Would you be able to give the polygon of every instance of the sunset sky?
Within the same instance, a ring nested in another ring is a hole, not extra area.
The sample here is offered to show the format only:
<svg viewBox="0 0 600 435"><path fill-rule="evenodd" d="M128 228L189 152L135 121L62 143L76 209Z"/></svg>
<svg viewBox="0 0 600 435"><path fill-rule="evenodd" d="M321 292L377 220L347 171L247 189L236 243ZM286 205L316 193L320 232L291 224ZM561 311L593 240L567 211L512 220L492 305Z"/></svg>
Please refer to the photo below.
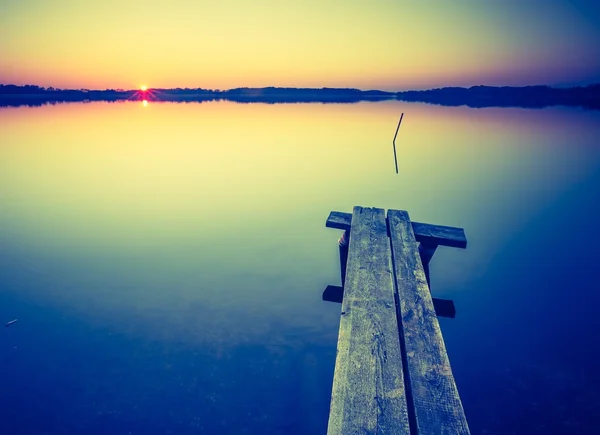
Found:
<svg viewBox="0 0 600 435"><path fill-rule="evenodd" d="M195 87L225 89L242 86L353 87L364 89L401 90L446 86L547 84L554 85L575 85L600 82L600 14L594 0L425 0L421 1L399 0L318 0L288 1L278 0L230 1L173 0L165 1L1 0L0 5L0 84L33 84L66 88L136 88L143 84L153 87Z"/></svg>

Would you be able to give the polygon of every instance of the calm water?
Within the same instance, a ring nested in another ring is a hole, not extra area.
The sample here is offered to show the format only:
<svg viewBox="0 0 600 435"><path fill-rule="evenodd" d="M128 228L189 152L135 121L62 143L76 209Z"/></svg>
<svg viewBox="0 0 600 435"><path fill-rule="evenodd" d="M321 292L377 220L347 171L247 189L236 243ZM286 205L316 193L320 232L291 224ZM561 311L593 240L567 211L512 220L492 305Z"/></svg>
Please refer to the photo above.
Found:
<svg viewBox="0 0 600 435"><path fill-rule="evenodd" d="M341 306L321 301L321 292L327 284L339 284L338 231L324 228L330 210L351 211L354 205L407 209L415 221L464 227L470 243L467 251L440 247L431 264L433 295L455 300L458 318L440 320L466 414L474 434L600 434L597 410L600 406L599 293L600 113L558 108L540 110L447 108L395 102L336 105L304 104L272 105L219 102L199 104L121 103L68 104L35 108L0 109L0 322L18 318L17 323L0 331L0 434L185 434L208 433L263 434L320 434L326 429ZM398 141L399 176L395 174L391 141L400 112L405 114Z"/></svg>

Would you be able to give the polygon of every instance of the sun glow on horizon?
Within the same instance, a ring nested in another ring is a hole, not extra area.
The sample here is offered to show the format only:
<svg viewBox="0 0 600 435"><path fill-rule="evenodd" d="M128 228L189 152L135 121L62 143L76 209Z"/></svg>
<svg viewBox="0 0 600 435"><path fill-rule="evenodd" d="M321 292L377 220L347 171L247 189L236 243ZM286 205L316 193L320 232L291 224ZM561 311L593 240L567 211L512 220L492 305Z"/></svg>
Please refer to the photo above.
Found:
<svg viewBox="0 0 600 435"><path fill-rule="evenodd" d="M144 92L148 90L146 89L148 89L146 85L141 85L140 87L140 91Z"/></svg>

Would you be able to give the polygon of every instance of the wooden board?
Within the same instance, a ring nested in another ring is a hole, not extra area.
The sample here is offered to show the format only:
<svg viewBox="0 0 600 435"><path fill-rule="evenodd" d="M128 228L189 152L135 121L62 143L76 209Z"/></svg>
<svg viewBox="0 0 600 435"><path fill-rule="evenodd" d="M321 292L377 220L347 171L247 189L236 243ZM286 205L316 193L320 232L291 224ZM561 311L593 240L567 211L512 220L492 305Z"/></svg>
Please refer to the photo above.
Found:
<svg viewBox="0 0 600 435"><path fill-rule="evenodd" d="M431 245L437 245L460 248L466 248L467 244L467 240L463 229L461 228L438 225L434 225L416 222L411 222L414 234L417 241Z"/></svg>
<svg viewBox="0 0 600 435"><path fill-rule="evenodd" d="M456 309L452 300L432 298L433 303L436 314L439 317L455 318L456 314ZM343 299L343 287L339 286L328 285L325 289L322 294L323 301L338 303L342 303Z"/></svg>
<svg viewBox="0 0 600 435"><path fill-rule="evenodd" d="M414 425L418 434L470 434L462 405L452 373L449 360L419 255L418 247L408 215L406 211L388 210L388 219L392 249L393 264L398 292L401 329L407 373L407 386L409 390L409 406L414 406Z"/></svg>
<svg viewBox="0 0 600 435"><path fill-rule="evenodd" d="M427 224L416 222L411 222L416 240L424 243L465 249L467 245L467 240L463 229L461 228ZM332 211L329 216L326 222L326 227L344 230L350 229L352 214L334 211Z"/></svg>
<svg viewBox="0 0 600 435"><path fill-rule="evenodd" d="M351 225L352 236L350 240L348 261L340 325L328 428L328 435L347 434L410 434L405 392L393 282L390 245L388 237L384 210L355 207Z"/></svg>

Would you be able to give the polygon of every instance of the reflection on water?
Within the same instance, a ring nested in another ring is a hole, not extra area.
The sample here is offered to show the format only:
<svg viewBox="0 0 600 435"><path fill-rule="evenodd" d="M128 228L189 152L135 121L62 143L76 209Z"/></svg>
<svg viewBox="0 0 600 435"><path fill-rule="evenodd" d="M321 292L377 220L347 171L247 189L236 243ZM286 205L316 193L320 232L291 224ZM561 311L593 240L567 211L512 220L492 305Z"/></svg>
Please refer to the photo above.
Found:
<svg viewBox="0 0 600 435"><path fill-rule="evenodd" d="M4 331L0 346L1 418L11 433L197 433L323 433L326 428L340 306L321 302L321 293L327 284L339 284L336 232L323 227L330 210L351 211L354 205L407 209L417 221L464 227L470 243L467 251L440 248L430 266L434 296L456 300L457 318L441 320L448 350L473 433L545 433L550 426L564 433L597 433L599 429L589 409L597 408L600 385L592 362L599 352L591 344L599 331L592 323L598 280L592 270L600 258L595 248L600 238L595 228L600 199L600 114L575 110L467 109L387 102L346 105L295 104L287 105L239 104L224 102L189 104L131 102L62 105L0 110L0 320L20 319ZM399 172L396 176L391 143L400 112L406 113L396 142Z"/></svg>

